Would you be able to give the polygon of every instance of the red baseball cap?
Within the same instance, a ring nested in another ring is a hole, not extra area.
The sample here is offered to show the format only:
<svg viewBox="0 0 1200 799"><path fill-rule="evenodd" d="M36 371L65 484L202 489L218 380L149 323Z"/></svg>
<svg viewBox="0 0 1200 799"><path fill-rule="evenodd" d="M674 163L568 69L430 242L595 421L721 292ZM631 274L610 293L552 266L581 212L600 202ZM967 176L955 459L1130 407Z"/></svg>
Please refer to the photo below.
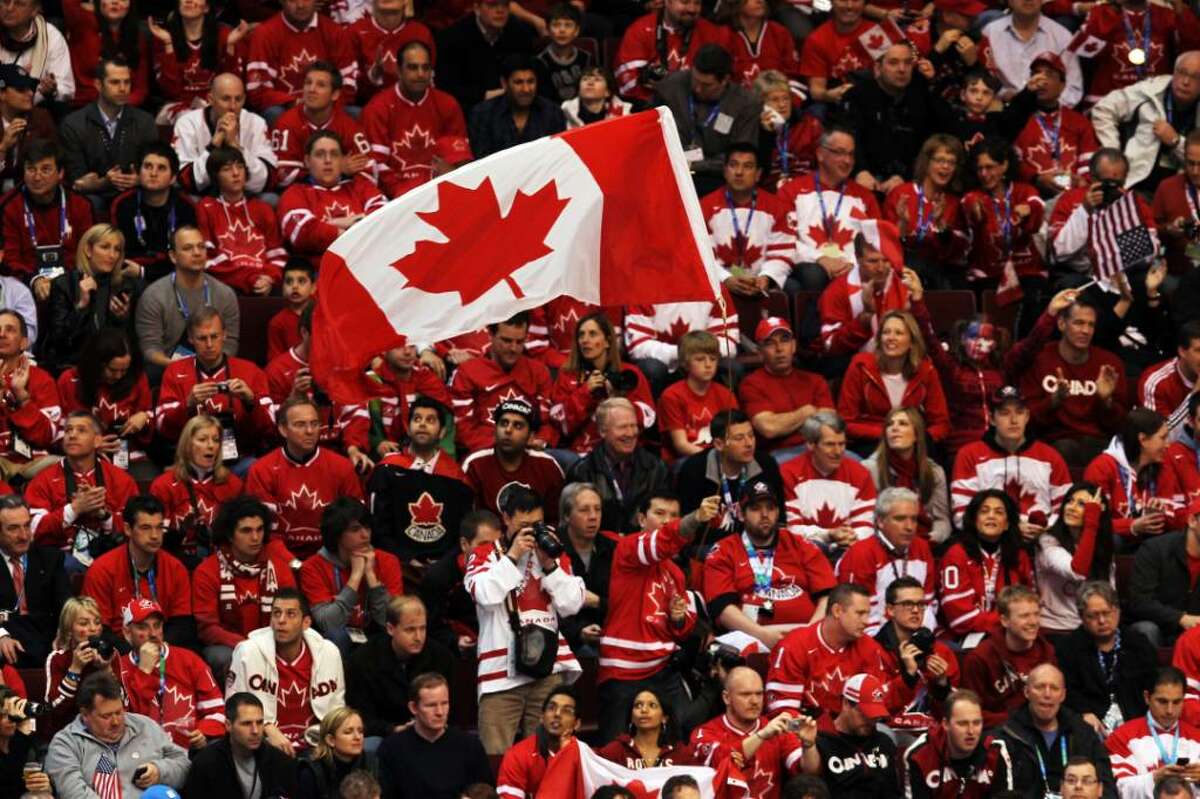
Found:
<svg viewBox="0 0 1200 799"><path fill-rule="evenodd" d="M165 619L165 614L158 603L150 599L139 598L133 600L123 608L122 619L125 626L146 621L149 617L156 614Z"/></svg>
<svg viewBox="0 0 1200 799"><path fill-rule="evenodd" d="M988 6L979 0L935 0L934 5L936 10L953 12L972 17L976 16L987 10Z"/></svg>
<svg viewBox="0 0 1200 799"><path fill-rule="evenodd" d="M845 681L843 688L843 698L856 704L859 710L870 719L875 720L886 718L891 715L884 703L884 691L883 686L879 679L869 674L861 673L852 676Z"/></svg>
<svg viewBox="0 0 1200 799"><path fill-rule="evenodd" d="M789 323L785 320L779 317L765 317L758 324L755 330L755 341L760 344L776 332L783 331L790 336L794 335L793 331Z"/></svg>
<svg viewBox="0 0 1200 799"><path fill-rule="evenodd" d="M1031 75L1039 64L1046 65L1057 71L1065 79L1067 72L1065 65L1061 57L1053 52L1047 51L1041 53L1034 58L1030 65Z"/></svg>

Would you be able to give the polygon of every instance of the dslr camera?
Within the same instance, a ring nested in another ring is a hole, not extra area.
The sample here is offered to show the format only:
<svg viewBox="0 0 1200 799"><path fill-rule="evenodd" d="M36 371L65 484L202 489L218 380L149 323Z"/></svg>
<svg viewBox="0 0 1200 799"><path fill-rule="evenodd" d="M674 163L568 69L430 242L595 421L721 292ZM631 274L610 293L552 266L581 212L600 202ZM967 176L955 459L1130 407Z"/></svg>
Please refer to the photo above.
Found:
<svg viewBox="0 0 1200 799"><path fill-rule="evenodd" d="M922 652L917 658L918 667L923 669L929 656L933 653L935 641L935 637L932 631L924 627L914 630L910 637L910 642Z"/></svg>
<svg viewBox="0 0 1200 799"><path fill-rule="evenodd" d="M660 62L654 62L643 67L640 71L640 79L643 84L652 85L666 78L669 73L667 66Z"/></svg>
<svg viewBox="0 0 1200 799"><path fill-rule="evenodd" d="M562 555L565 550L562 544L554 534L553 529L549 526L542 522L537 522L532 527L537 547L549 557L556 559Z"/></svg>
<svg viewBox="0 0 1200 799"><path fill-rule="evenodd" d="M746 661L738 649L728 644L714 641L705 649L700 652L696 661L696 670L703 674L709 673L715 665L719 664L727 671L739 666L746 665Z"/></svg>
<svg viewBox="0 0 1200 799"><path fill-rule="evenodd" d="M31 718L44 715L52 709L49 703L31 700L27 700L24 706L23 715L9 715L9 719L14 723L20 723Z"/></svg>
<svg viewBox="0 0 1200 799"><path fill-rule="evenodd" d="M110 639L103 635L96 635L88 637L88 647L94 649L99 657L103 660L107 661L111 658L115 651L115 645Z"/></svg>
<svg viewBox="0 0 1200 799"><path fill-rule="evenodd" d="M1100 187L1103 195L1101 207L1105 208L1111 205L1119 199L1123 194L1121 182L1113 179L1100 180Z"/></svg>

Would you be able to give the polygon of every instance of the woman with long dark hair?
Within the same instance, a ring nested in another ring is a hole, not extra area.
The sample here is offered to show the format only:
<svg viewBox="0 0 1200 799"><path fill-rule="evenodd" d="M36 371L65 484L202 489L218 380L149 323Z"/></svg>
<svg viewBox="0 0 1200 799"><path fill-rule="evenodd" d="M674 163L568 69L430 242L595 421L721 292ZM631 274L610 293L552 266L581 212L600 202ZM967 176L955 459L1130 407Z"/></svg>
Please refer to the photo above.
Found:
<svg viewBox="0 0 1200 799"><path fill-rule="evenodd" d="M640 427L643 431L655 423L655 404L648 382L638 367L622 360L620 342L613 325L605 312L601 311L586 315L576 326L574 344L566 363L560 371L551 393L551 415L564 434L560 447L582 454L589 453L600 438L593 415L599 402L609 397L622 396L630 400L638 414Z"/></svg>
<svg viewBox="0 0 1200 799"><path fill-rule="evenodd" d="M58 386L63 416L79 409L89 411L99 421L103 437L98 448L117 465L130 471L136 479L150 480L159 473L157 467L148 459L145 451L153 436L152 393L143 369L140 350L131 343L123 330L107 328L96 333L84 343L77 366L66 369L58 378Z"/></svg>
<svg viewBox="0 0 1200 799"><path fill-rule="evenodd" d="M694 750L686 741L681 734L674 710L654 689L644 688L635 694L630 703L626 717L628 721L627 730L596 752L611 761L631 769L692 765L699 762Z"/></svg>
<svg viewBox="0 0 1200 799"><path fill-rule="evenodd" d="M154 73L159 90L168 101L157 116L160 125L172 125L177 117L185 111L205 106L211 82L216 75L227 72L238 75L243 73L243 44L250 27L244 20L235 29L219 22L208 0L179 0L177 8L167 17L165 25L160 26L151 18L146 22L153 39L152 46Z"/></svg>
<svg viewBox="0 0 1200 799"><path fill-rule="evenodd" d="M1077 588L1086 580L1103 580L1115 586L1115 568L1113 556L1113 521L1108 501L1101 486L1087 481L1073 484L1063 499L1058 516L1048 531L1038 539L1035 568L1038 589L1041 600L1041 624L1043 629L1052 632L1068 632L1077 628L1081 622L1075 600Z"/></svg>
<svg viewBox="0 0 1200 799"><path fill-rule="evenodd" d="M951 530L948 493L945 473L941 466L929 457L923 415L915 408L902 407L889 410L884 421L884 434L873 454L863 462L879 491L893 486L907 488L917 493L920 499L921 507L918 523L918 535L936 544L941 544L949 537Z"/></svg>
<svg viewBox="0 0 1200 799"><path fill-rule="evenodd" d="M1166 420L1155 412L1144 408L1134 408L1128 412L1121 433L1113 438L1108 448L1089 463L1083 475L1085 480L1099 485L1110 498L1114 533L1133 539L1185 528L1187 497L1200 488L1190 473L1185 474L1166 459L1169 429Z"/></svg>
<svg viewBox="0 0 1200 799"><path fill-rule="evenodd" d="M95 77L95 69L101 58L118 56L124 59L131 72L132 83L128 100L130 106L141 107L150 92L150 67L151 63L149 37L142 31L141 18L134 0L93 0L87 4L80 0L62 0L67 40L70 47L72 67L75 79L75 94L71 101L74 107L79 108L97 100L98 94Z"/></svg>
<svg viewBox="0 0 1200 799"><path fill-rule="evenodd" d="M962 532L957 536L940 561L937 590L943 617L953 633L960 637L976 632L988 632L999 627L1000 617L995 600L1003 588L1012 585L1033 586L1032 562L1023 544L1019 528L1020 517L1017 506L1008 494L998 489L986 489L975 494L964 513Z"/></svg>

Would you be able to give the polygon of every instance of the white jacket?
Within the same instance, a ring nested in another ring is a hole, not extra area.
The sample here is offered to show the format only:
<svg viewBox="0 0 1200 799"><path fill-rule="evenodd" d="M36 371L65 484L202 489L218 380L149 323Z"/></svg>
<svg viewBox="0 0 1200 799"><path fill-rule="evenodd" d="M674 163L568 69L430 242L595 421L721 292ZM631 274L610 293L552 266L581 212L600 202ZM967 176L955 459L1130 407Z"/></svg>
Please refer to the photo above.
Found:
<svg viewBox="0 0 1200 799"><path fill-rule="evenodd" d="M68 45L62 33L39 14L35 19L34 25L41 32L43 25L46 35L45 47L36 45L19 53L0 47L0 63L15 63L27 70L33 78L40 79L47 74L53 75L56 82L56 93L52 99L63 102L69 101L74 97L75 87L74 77ZM35 93L35 104L41 104L45 99L39 89Z"/></svg>
<svg viewBox="0 0 1200 799"><path fill-rule="evenodd" d="M476 604L479 626L478 651L478 695L507 690L531 682L532 678L516 672L514 660L515 635L512 629L506 599L512 591L520 587L527 570L529 583L525 586L523 597L539 594L534 603L544 606L541 610L525 608L527 599L522 600L522 623L532 622L557 631L558 650L553 672L561 674L564 682L572 683L580 676L582 669L558 628L558 616L573 616L583 607L586 591L583 578L570 574L570 559L564 554L559 560L560 567L546 576L532 553L526 554L517 565L502 552L499 543L476 548L468 558L464 587Z"/></svg>
<svg viewBox="0 0 1200 799"><path fill-rule="evenodd" d="M203 191L210 185L210 177L207 172L206 163L210 153L208 148L213 136L206 117L209 108L200 108L182 113L175 122L172 144L178 155L181 169L190 165L196 190ZM260 193L266 185L270 170L276 166L276 157L270 143L267 124L264 118L243 108L239 117L239 144L247 166L247 192Z"/></svg>
<svg viewBox="0 0 1200 799"><path fill-rule="evenodd" d="M584 126L586 123L580 118L579 113L581 102L580 98L576 97L561 103L561 107L565 117L567 130ZM608 114L606 119L628 115L632 112L632 104L615 97L610 100Z"/></svg>
<svg viewBox="0 0 1200 799"><path fill-rule="evenodd" d="M279 680L273 631L269 626L252 631L245 641L238 644L233 652L227 680L226 696L241 691L251 692L263 702L265 723L276 722L277 703L276 692ZM310 628L304 632L304 642L312 654L313 664L309 695L313 713L319 721L329 712L344 705L345 683L341 656L337 646Z"/></svg>
<svg viewBox="0 0 1200 799"><path fill-rule="evenodd" d="M1136 128L1132 136L1124 145L1124 152L1129 162L1129 168L1125 186L1131 188L1149 176L1153 170L1160 150L1160 143L1153 129L1155 121L1167 118L1164 101L1172 75L1160 75L1140 81L1123 89L1111 91L1092 108L1090 115L1097 138L1103 147L1121 148L1120 129L1124 123L1136 119ZM1184 152L1183 135L1180 138L1173 152L1179 164L1183 164ZM1197 106L1197 121L1200 122L1200 106Z"/></svg>

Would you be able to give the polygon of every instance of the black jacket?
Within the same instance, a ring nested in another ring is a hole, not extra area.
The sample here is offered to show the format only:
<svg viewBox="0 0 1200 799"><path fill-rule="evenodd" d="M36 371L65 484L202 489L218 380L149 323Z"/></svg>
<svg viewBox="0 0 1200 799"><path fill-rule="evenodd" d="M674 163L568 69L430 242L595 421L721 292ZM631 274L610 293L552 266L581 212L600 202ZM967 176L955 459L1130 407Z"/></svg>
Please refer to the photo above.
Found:
<svg viewBox="0 0 1200 799"><path fill-rule="evenodd" d="M477 636L478 620L474 602L464 588L465 566L465 556L457 549L448 552L437 561L429 566L419 587L419 595L425 604L427 617L427 637L438 641L452 652L458 652L458 639L461 632L468 629Z"/></svg>
<svg viewBox="0 0 1200 799"><path fill-rule="evenodd" d="M385 739L380 746L378 754L383 799L459 799L464 789L475 783L495 784L495 777L478 736L450 726L435 742L428 742L411 727Z"/></svg>
<svg viewBox="0 0 1200 799"><path fill-rule="evenodd" d="M244 795L233 760L229 739L225 737L210 743L194 755L183 787L180 792L183 799L244 799ZM258 765L258 778L262 786L262 799L270 799L297 796L296 760L287 756L264 741L255 754Z"/></svg>
<svg viewBox="0 0 1200 799"><path fill-rule="evenodd" d="M43 666L56 632L61 607L72 594L69 579L64 568L64 553L58 548L32 545L27 553L25 569L25 590L27 613L11 617L0 626L24 646L25 652L17 665L34 668ZM12 611L17 605L17 597L9 568L0 563L0 610Z"/></svg>
<svg viewBox="0 0 1200 799"><path fill-rule="evenodd" d="M95 101L67 116L61 123L60 131L63 161L68 186L87 173L95 173L102 177L115 165L128 171L136 170L142 149L148 144L159 140L157 127L153 116L139 108L127 106L123 109L113 137L109 137L100 111ZM118 192L112 187L102 190L99 194L114 198Z"/></svg>
<svg viewBox="0 0 1200 799"><path fill-rule="evenodd" d="M115 317L109 310L109 302L113 292L110 275L94 275L97 286L85 308L80 309L77 304L80 295L79 284L83 276L81 271L72 269L52 280L49 301L49 331L41 337L41 366L51 370L61 370L77 364L83 345L99 331L110 328L121 330L131 345L137 341L135 325L136 305L145 285L137 278L124 278L119 291L127 296L128 312L124 318Z"/></svg>
<svg viewBox="0 0 1200 799"><path fill-rule="evenodd" d="M1043 736L1034 723L1027 703L1014 711L997 736L1007 744L1011 761L1012 781L1021 795L1030 799L1041 799L1049 790L1058 791L1064 769L1064 763L1057 738L1052 752L1047 750ZM1116 799L1117 793L1107 750L1093 729L1077 714L1064 706L1058 712L1059 735L1067 735L1067 759L1077 755L1085 756L1094 764L1103 786L1103 799ZM1043 783L1037 751L1040 751L1046 768L1048 786Z"/></svg>
<svg viewBox="0 0 1200 799"><path fill-rule="evenodd" d="M761 104L750 90L732 82L728 86L715 105L697 101L692 92L691 69L682 69L668 76L656 84L653 91L653 105L667 107L671 112L685 150L694 147L701 147L704 158L691 164L691 170L694 175L718 176L722 174L725 153L732 144L745 144L756 148L759 136Z"/></svg>
<svg viewBox="0 0 1200 799"><path fill-rule="evenodd" d="M486 92L501 87L501 64L511 54L532 55L536 31L526 23L513 17L509 19L495 44L489 44L484 37L474 14L468 15L443 31L436 41L439 54L438 87L454 96L462 107L465 115L469 115L474 105L482 101Z"/></svg>
<svg viewBox="0 0 1200 799"><path fill-rule="evenodd" d="M382 737L389 735L395 726L410 721L411 715L408 709L409 685L412 678L426 672L437 672L451 681L454 669L454 658L450 651L438 641L427 637L423 651L406 663L395 657L389 637L381 635L373 637L355 650L346 663L346 704L358 710L362 716L366 735Z"/></svg>
<svg viewBox="0 0 1200 799"><path fill-rule="evenodd" d="M302 759L297 764L298 787L296 796L300 799L341 799L340 782L353 771L365 771L374 776L378 776L377 760L374 754L363 752L355 761L348 763L337 761L332 762Z"/></svg>
<svg viewBox="0 0 1200 799"><path fill-rule="evenodd" d="M1099 662L1097 648L1088 633L1082 627L1057 640L1056 651L1059 667L1064 674L1067 690L1065 705L1079 714L1091 713L1103 720L1110 703L1110 694ZM1132 628L1123 626L1120 629L1120 646L1116 669L1116 699L1125 720L1132 720L1148 712L1143 690L1158 668L1157 651L1146 637Z"/></svg>
<svg viewBox="0 0 1200 799"><path fill-rule="evenodd" d="M640 446L633 454L632 472L627 490L619 490L616 486L613 469L608 462L603 443L596 446L591 453L575 463L569 470L564 484L574 482L589 482L594 484L600 492L602 501L602 529L623 533L638 531L634 518L637 508L651 492L670 488L670 480L667 465L661 460Z"/></svg>
<svg viewBox="0 0 1200 799"><path fill-rule="evenodd" d="M857 133L858 138L855 171L867 170L881 183L895 174L910 180L915 158L928 135L935 129L938 116L936 106L945 102L935 96L923 77L914 73L911 83L897 98L882 89L873 74L856 74L852 76L854 88L846 94L834 119Z"/></svg>
<svg viewBox="0 0 1200 799"><path fill-rule="evenodd" d="M697 509L706 497L723 494L721 474L716 450L711 448L703 452L690 456L682 463L676 476L676 489L680 497L681 513L687 514ZM783 492L779 466L770 455L756 451L755 459L747 468L747 480L740 485L731 485L729 500L736 505L740 495L740 491L753 482L761 480L767 483L775 493L781 513L780 518L781 524L785 523ZM735 531L723 528L719 531L711 530L705 541L711 543Z"/></svg>
<svg viewBox="0 0 1200 799"><path fill-rule="evenodd" d="M603 625L607 614L609 583L616 542L611 538L599 533L594 540L590 564L586 566L571 543L564 528L559 533L571 562L572 572L575 576L583 577L586 589L596 594L601 599L598 608L583 607L576 615L560 619L559 626L572 649L577 651L582 642L580 635L582 628L592 624Z"/></svg>
<svg viewBox="0 0 1200 799"><path fill-rule="evenodd" d="M564 131L566 126L565 117L559 105L539 96L534 98L525 126L521 130L517 130L508 98L503 95L479 103L472 109L469 119L469 135L472 152L480 158L526 142Z"/></svg>
<svg viewBox="0 0 1200 799"><path fill-rule="evenodd" d="M1128 608L1132 621L1147 620L1158 625L1167 640L1180 632L1179 620L1183 614L1200 614L1200 591L1190 583L1186 547L1186 532L1175 532L1154 537L1142 543L1135 556Z"/></svg>

